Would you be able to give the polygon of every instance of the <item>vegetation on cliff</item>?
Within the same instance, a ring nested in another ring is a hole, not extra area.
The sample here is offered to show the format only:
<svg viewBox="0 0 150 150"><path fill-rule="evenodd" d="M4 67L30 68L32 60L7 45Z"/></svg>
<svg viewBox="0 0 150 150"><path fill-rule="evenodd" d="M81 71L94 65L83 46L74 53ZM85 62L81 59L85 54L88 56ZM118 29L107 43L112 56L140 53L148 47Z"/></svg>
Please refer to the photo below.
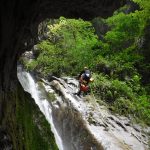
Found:
<svg viewBox="0 0 150 150"><path fill-rule="evenodd" d="M36 57L33 61L25 64L27 69L34 70L43 74L43 76L47 76L51 74L59 76L62 75L76 75L84 66L88 66L92 70L95 81L91 85L92 91L97 98L104 101L108 104L110 109L120 114L129 115L131 114L136 120L141 121L149 125L150 125L150 81L149 77L150 73L150 62L147 56L148 51L145 45L146 35L148 31L145 29L150 25L149 21L150 7L150 2L147 0L133 0L139 5L140 9L130 13L125 11L126 7L120 9L115 12L113 16L106 19L96 18L96 20L101 20L100 22L107 26L107 32L100 36L100 40L97 36L91 22L85 21L81 19L68 19L61 17L57 20L50 20L47 24L46 40L43 40L38 43L33 51Z"/></svg>

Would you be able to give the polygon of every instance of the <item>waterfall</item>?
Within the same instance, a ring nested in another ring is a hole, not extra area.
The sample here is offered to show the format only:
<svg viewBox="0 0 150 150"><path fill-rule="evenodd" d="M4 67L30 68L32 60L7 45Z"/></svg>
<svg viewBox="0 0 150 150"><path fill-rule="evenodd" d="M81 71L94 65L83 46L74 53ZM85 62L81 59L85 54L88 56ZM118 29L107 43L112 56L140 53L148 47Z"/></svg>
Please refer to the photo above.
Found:
<svg viewBox="0 0 150 150"><path fill-rule="evenodd" d="M110 150L114 149L117 150L129 149L134 150L148 150L148 137L142 133L140 128L134 127L126 117L113 115L103 106L97 105L99 104L94 103L90 96L84 97L79 98L79 97L73 94L77 86L77 81L69 77L65 78L56 78L52 81L47 83L47 81L43 80L44 86L44 90L41 88L39 83L36 83L34 79L31 74L23 70L21 66L18 66L18 78L23 87L25 91L29 92L35 101L41 111L45 116L51 126L52 131L54 134L57 146L61 150L83 150L87 149L96 150L101 150L105 149ZM51 90L59 93L54 101L50 103L45 92ZM52 89L50 85L52 85L54 89Z"/></svg>
<svg viewBox="0 0 150 150"><path fill-rule="evenodd" d="M52 132L54 133L54 138L55 136L56 143L59 149L60 150L64 150L61 138L58 133L53 122L53 120L51 106L46 98L38 88L38 85L34 80L30 73L27 72L23 70L21 66L18 66L17 71L17 75L20 82L25 91L31 94L32 98L36 101L35 102L38 106L41 111L44 115L48 122L50 123Z"/></svg>

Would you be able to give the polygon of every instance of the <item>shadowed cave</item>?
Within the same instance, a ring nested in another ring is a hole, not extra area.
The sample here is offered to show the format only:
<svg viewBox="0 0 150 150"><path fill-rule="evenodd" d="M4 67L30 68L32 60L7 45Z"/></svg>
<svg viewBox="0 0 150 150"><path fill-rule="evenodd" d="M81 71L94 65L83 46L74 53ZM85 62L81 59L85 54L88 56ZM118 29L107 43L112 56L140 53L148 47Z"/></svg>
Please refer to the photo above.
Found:
<svg viewBox="0 0 150 150"><path fill-rule="evenodd" d="M125 3L125 0L89 0L36 0L31 1L29 0L15 0L11 1L5 0L1 0L0 5L0 18L1 22L0 25L0 141L1 145L4 143L10 145L7 143L13 143L14 149L22 149L24 142L19 139L23 134L23 130L18 127L20 127L16 122L17 118L18 104L23 105L21 101L25 102L26 97L29 97L27 93L24 92L18 81L17 76L17 58L25 51L30 49L37 41L37 31L39 23L47 18L57 18L63 16L69 18L82 18L88 20L98 16L104 17L108 17L112 14L114 10L118 8ZM3 141L3 135L7 135L6 141Z"/></svg>

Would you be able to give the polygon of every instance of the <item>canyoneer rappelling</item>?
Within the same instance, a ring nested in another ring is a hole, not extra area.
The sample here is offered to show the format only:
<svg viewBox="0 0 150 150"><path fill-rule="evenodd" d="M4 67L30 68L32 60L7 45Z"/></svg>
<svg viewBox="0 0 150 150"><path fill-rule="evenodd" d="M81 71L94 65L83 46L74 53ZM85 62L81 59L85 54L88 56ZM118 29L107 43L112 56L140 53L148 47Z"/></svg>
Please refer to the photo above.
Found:
<svg viewBox="0 0 150 150"><path fill-rule="evenodd" d="M76 94L79 96L82 94L80 93L84 93L84 95L88 94L90 91L89 82L92 82L93 80L93 78L91 76L91 71L87 68L89 67L84 67L84 70L80 72L79 77L78 75L79 83L79 90Z"/></svg>

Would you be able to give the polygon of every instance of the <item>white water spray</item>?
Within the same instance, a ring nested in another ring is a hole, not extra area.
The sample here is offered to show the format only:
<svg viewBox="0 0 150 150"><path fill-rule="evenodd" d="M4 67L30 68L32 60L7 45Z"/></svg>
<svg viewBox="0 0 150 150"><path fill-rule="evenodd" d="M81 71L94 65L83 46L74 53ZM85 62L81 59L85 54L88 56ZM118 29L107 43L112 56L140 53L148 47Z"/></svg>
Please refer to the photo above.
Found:
<svg viewBox="0 0 150 150"><path fill-rule="evenodd" d="M60 150L64 150L63 147L62 141L57 131L53 122L52 113L51 107L47 99L45 98L47 97L39 97L41 96L41 92L38 89L38 84L36 84L31 75L30 74L30 73L23 71L21 67L18 67L17 75L19 80L25 91L26 91L31 94L32 98L36 101L35 102L39 107L39 108L46 118L49 123L50 123L52 132L54 133L54 138L55 136L56 143L59 149Z"/></svg>

